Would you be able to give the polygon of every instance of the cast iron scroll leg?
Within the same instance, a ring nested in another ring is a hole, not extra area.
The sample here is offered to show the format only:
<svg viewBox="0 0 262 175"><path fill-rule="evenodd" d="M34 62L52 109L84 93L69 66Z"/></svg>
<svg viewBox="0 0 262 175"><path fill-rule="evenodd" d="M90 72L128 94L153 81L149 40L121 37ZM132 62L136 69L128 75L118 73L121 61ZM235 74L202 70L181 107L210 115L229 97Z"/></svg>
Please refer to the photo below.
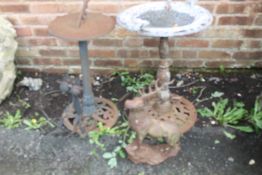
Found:
<svg viewBox="0 0 262 175"><path fill-rule="evenodd" d="M91 88L90 79L89 67L88 60L88 54L87 50L88 42L86 41L79 41L80 54L81 62L81 66L83 77L83 109L83 116L86 117L91 117L92 115L96 110L94 98L93 93Z"/></svg>

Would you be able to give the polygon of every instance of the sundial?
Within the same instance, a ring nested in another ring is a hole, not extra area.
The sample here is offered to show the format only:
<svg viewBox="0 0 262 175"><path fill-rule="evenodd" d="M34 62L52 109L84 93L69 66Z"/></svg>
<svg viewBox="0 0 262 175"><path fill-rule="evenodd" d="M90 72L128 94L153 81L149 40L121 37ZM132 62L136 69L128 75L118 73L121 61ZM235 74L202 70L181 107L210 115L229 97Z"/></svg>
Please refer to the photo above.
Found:
<svg viewBox="0 0 262 175"><path fill-rule="evenodd" d="M58 17L50 23L48 29L50 34L61 39L68 41L78 41L81 63L81 69L83 76L83 84L78 80L73 79L68 76L62 81L60 81L60 87L62 91L69 93L72 97L72 103L67 106L62 115L63 121L65 126L72 131L77 133L82 136L86 135L88 131L96 129L97 122L102 122L107 127L112 127L117 121L119 114L118 110L114 103L107 99L94 97L92 90L90 79L88 52L88 41L92 40L109 33L114 29L115 24L115 20L113 17L102 15L104 14L87 12L89 0L83 0L83 4L82 11L78 13L70 14Z"/></svg>

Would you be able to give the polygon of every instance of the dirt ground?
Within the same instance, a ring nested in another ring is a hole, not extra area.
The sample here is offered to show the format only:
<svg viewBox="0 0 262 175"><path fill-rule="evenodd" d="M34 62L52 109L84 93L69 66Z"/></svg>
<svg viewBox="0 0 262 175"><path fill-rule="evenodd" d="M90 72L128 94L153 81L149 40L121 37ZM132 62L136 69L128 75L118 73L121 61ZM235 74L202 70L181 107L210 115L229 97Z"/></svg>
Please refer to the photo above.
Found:
<svg viewBox="0 0 262 175"><path fill-rule="evenodd" d="M19 75L18 81L24 76L41 77L44 81L44 85L40 91L33 92L24 87L16 87L11 95L0 107L0 118L6 111L13 112L21 108L24 117L31 117L36 111L46 117L58 127L52 129L46 128L39 131L27 131L21 128L11 130L0 127L0 174L3 175L44 175L46 174L69 175L168 175L258 175L262 174L262 134L246 134L233 130L229 130L238 136L232 141L223 134L224 127L217 125L212 125L210 120L199 118L196 124L191 131L184 135L181 141L181 150L177 156L168 160L161 164L156 166L142 165L136 165L126 159L119 159L117 168L111 169L107 166L107 162L102 157L100 152L95 156L90 154L94 146L89 144L87 138L83 139L71 133L61 126L60 117L63 110L69 103L69 98L67 95L60 93L57 81L62 78L62 75L40 74L27 74ZM196 99L203 99L209 97L215 91L223 92L225 98L234 99L244 102L247 109L251 109L254 104L256 96L260 94L262 90L262 70L253 70L252 71L212 73L181 72L172 74L175 81L174 85L171 85L171 91L184 96L195 103L197 108L204 106L210 106L212 100L208 100L201 103L196 104ZM113 98L122 99L117 104L120 110L123 107L124 97L131 98L132 95L127 95L125 88L121 86L119 77L111 77L95 76L93 89L96 96L102 96L110 99ZM107 149L112 149L116 143L117 138L112 138L104 137L104 142L108 145ZM204 89L201 94L198 90L195 94L191 91L196 87ZM23 101L25 101L30 104L30 108L25 109ZM256 162L252 165L248 164L251 160Z"/></svg>

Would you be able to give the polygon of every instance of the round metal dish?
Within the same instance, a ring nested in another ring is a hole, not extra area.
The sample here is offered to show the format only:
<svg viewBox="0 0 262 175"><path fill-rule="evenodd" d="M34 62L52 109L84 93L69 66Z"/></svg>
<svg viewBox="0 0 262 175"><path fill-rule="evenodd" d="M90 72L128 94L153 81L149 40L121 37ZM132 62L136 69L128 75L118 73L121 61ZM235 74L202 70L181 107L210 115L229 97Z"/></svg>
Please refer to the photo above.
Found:
<svg viewBox="0 0 262 175"><path fill-rule="evenodd" d="M114 29L115 23L115 18L110 16L106 16L98 13L88 13L85 19L84 19L79 27L77 26L77 22L79 18L80 13L76 13L74 14L70 14L63 16L58 17L53 21L49 24L48 29L50 34L55 36L59 38L71 41L85 41L102 36L110 32Z"/></svg>
<svg viewBox="0 0 262 175"><path fill-rule="evenodd" d="M178 2L172 3L169 10L166 9L166 0L161 2L152 2L145 4L134 6L124 11L117 16L117 23L128 30L137 32L141 34L141 35L159 37L165 37L182 36L192 34L203 30L209 26L212 22L213 18L209 11L197 5L191 5L187 3L182 2Z"/></svg>

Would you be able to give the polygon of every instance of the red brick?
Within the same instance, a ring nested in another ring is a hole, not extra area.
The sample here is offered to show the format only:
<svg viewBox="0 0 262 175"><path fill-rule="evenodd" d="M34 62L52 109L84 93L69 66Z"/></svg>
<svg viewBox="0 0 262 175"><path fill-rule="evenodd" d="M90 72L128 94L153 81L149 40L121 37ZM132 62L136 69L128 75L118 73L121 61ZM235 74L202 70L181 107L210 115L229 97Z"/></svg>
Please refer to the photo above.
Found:
<svg viewBox="0 0 262 175"><path fill-rule="evenodd" d="M197 51L184 50L183 52L182 50L182 58L196 58L197 56Z"/></svg>
<svg viewBox="0 0 262 175"><path fill-rule="evenodd" d="M27 58L19 58L15 59L16 64L23 65L30 65L31 64L31 60Z"/></svg>
<svg viewBox="0 0 262 175"><path fill-rule="evenodd" d="M36 2L37 3L32 3L30 6L30 12L33 13L60 13L65 11L63 11L64 5L65 4L59 4L49 3L51 4L46 3L42 3Z"/></svg>
<svg viewBox="0 0 262 175"><path fill-rule="evenodd" d="M152 60L154 59L148 60L143 59L140 64L139 66L149 68L156 68L157 69L160 63L160 60L159 59L155 60L156 59Z"/></svg>
<svg viewBox="0 0 262 175"><path fill-rule="evenodd" d="M247 29L242 31L242 35L245 37L252 38L262 38L262 29Z"/></svg>
<svg viewBox="0 0 262 175"><path fill-rule="evenodd" d="M31 28L27 27L15 27L18 38L19 37L32 36L32 32Z"/></svg>
<svg viewBox="0 0 262 175"><path fill-rule="evenodd" d="M250 52L246 51L248 52L239 51L241 52L237 52L233 54L233 58L241 60L242 59L248 59L253 60L251 59L255 60L262 59L262 51L258 51Z"/></svg>
<svg viewBox="0 0 262 175"><path fill-rule="evenodd" d="M209 51L199 51L199 58L217 58L224 59L229 58L231 57L229 53L222 51L213 51L207 50Z"/></svg>
<svg viewBox="0 0 262 175"><path fill-rule="evenodd" d="M245 12L246 5L244 4L221 4L217 6L217 8L216 13L219 14L233 14L240 13L238 14L242 13L241 14Z"/></svg>
<svg viewBox="0 0 262 175"><path fill-rule="evenodd" d="M60 50L49 49L45 50L41 50L39 51L40 55L44 56L57 57L62 56L66 56L67 54L66 55L66 50Z"/></svg>
<svg viewBox="0 0 262 175"><path fill-rule="evenodd" d="M140 54L141 53L137 50L133 50L121 49L117 51L117 57L124 58L139 58Z"/></svg>
<svg viewBox="0 0 262 175"><path fill-rule="evenodd" d="M203 65L203 61L199 60L173 60L173 62L170 69L174 69L178 67L191 68L202 67Z"/></svg>
<svg viewBox="0 0 262 175"><path fill-rule="evenodd" d="M258 0L258 3L254 4L253 5L253 12L258 13L262 13L262 5L260 1Z"/></svg>
<svg viewBox="0 0 262 175"><path fill-rule="evenodd" d="M156 50L150 50L149 53L150 58L159 58L159 52L156 48Z"/></svg>
<svg viewBox="0 0 262 175"><path fill-rule="evenodd" d="M212 47L215 48L237 48L241 46L243 42L244 41L236 40L216 40L212 42Z"/></svg>
<svg viewBox="0 0 262 175"><path fill-rule="evenodd" d="M8 4L4 5L0 5L0 12L3 13L11 13L9 12L14 13L25 13L29 12L29 7L27 5L19 4L6 5Z"/></svg>
<svg viewBox="0 0 262 175"><path fill-rule="evenodd" d="M225 67L229 68L230 67L234 67L232 66L236 64L236 61L233 61L229 60L227 61L208 61L204 64L208 67L213 68L218 68L223 65Z"/></svg>
<svg viewBox="0 0 262 175"><path fill-rule="evenodd" d="M182 58L182 52L179 50L171 50L169 55L170 55L171 58Z"/></svg>
<svg viewBox="0 0 262 175"><path fill-rule="evenodd" d="M243 47L248 48L262 48L262 41L252 40L245 40L243 46Z"/></svg>
<svg viewBox="0 0 262 175"><path fill-rule="evenodd" d="M144 46L149 47L158 47L159 45L159 40L157 39L144 39Z"/></svg>
<svg viewBox="0 0 262 175"><path fill-rule="evenodd" d="M43 27L39 28L35 28L33 29L35 37L36 36L49 36L48 30L47 27Z"/></svg>
<svg viewBox="0 0 262 175"><path fill-rule="evenodd" d="M124 62L124 66L129 67L137 67L139 64L140 60L138 59L125 59Z"/></svg>
<svg viewBox="0 0 262 175"><path fill-rule="evenodd" d="M63 59L63 64L66 65L80 65L81 64L81 60L79 59Z"/></svg>
<svg viewBox="0 0 262 175"><path fill-rule="evenodd" d="M183 47L208 47L209 43L209 42L205 40L201 40L194 39L190 40L180 40L176 41L176 46Z"/></svg>
<svg viewBox="0 0 262 175"><path fill-rule="evenodd" d="M140 50L139 53L139 58L149 58L150 54L148 50Z"/></svg>
<svg viewBox="0 0 262 175"><path fill-rule="evenodd" d="M240 16L223 16L219 18L219 20L218 24L221 25L251 25L253 21L253 18L252 17Z"/></svg>
<svg viewBox="0 0 262 175"><path fill-rule="evenodd" d="M93 45L98 46L112 47L113 46L122 46L122 40L118 39L96 39L92 41Z"/></svg>
<svg viewBox="0 0 262 175"><path fill-rule="evenodd" d="M90 57L99 58L110 58L115 57L115 51L113 50L91 50L89 51L89 55Z"/></svg>
<svg viewBox="0 0 262 175"><path fill-rule="evenodd" d="M57 39L51 38L31 38L33 39L29 39L27 43L29 44L27 45L36 46L55 46L57 45L56 40Z"/></svg>
<svg viewBox="0 0 262 175"><path fill-rule="evenodd" d="M16 56L19 57L34 57L39 55L39 53L37 49L34 49L26 47L18 47L17 51L16 52Z"/></svg>
<svg viewBox="0 0 262 175"><path fill-rule="evenodd" d="M43 65L61 65L61 60L56 58L34 58L33 61L34 64Z"/></svg>
<svg viewBox="0 0 262 175"><path fill-rule="evenodd" d="M45 72L59 74L68 73L68 68L62 67L51 67L51 69L49 65L48 67L45 67L41 69L41 72Z"/></svg>
<svg viewBox="0 0 262 175"><path fill-rule="evenodd" d="M67 52L67 56L72 57L78 57L79 59L80 55L79 50L68 50Z"/></svg>
<svg viewBox="0 0 262 175"><path fill-rule="evenodd" d="M55 17L56 16L46 15L33 15L35 16L31 15L33 16L29 15L31 16L20 15L19 18L20 24L27 25L46 25L50 23Z"/></svg>
<svg viewBox="0 0 262 175"><path fill-rule="evenodd" d="M129 38L131 39L127 39L124 43L125 46L132 47L138 47L143 45L143 40L140 38L131 38L133 39Z"/></svg>
<svg viewBox="0 0 262 175"><path fill-rule="evenodd" d="M257 14L256 18L255 19L255 25L262 26L262 14Z"/></svg>
<svg viewBox="0 0 262 175"><path fill-rule="evenodd" d="M213 4L201 4L201 7L203 7L212 13L215 7L215 5Z"/></svg>
<svg viewBox="0 0 262 175"><path fill-rule="evenodd" d="M94 65L97 66L102 66L109 67L113 66L114 67L118 66L122 66L122 64L120 60L95 60Z"/></svg>

